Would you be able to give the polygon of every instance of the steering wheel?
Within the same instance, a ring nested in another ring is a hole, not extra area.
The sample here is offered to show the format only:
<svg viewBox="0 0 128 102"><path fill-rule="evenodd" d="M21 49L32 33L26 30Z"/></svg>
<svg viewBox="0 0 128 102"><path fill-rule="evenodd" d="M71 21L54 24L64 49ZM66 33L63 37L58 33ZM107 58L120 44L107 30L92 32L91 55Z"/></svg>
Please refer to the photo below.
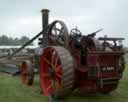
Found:
<svg viewBox="0 0 128 102"><path fill-rule="evenodd" d="M79 31L76 27L74 30L73 28L70 32L70 35L76 37L74 38L78 38L82 36L82 33L80 31L80 29Z"/></svg>

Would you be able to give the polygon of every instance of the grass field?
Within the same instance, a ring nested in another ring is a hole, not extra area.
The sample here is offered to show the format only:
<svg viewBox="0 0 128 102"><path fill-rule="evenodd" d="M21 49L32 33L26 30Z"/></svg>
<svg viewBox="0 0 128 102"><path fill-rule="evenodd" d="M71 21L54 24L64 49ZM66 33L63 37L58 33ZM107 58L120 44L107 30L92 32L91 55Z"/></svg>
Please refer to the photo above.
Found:
<svg viewBox="0 0 128 102"><path fill-rule="evenodd" d="M5 74L0 74L0 102L48 102L48 101L47 97L43 96L44 95L40 94L40 89L38 81L34 82L34 85L30 87L22 85L20 81L20 79L21 78L12 76ZM124 73L123 78L120 82L118 89L111 93L111 94L107 95L99 94L87 95L82 95L76 94L74 93L65 99L64 102L128 102L128 68L126 68Z"/></svg>

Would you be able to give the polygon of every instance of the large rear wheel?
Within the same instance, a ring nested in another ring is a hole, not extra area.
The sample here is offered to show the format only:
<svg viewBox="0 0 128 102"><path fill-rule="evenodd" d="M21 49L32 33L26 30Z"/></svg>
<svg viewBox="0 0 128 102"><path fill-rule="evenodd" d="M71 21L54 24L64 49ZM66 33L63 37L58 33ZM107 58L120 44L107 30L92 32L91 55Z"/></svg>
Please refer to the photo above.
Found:
<svg viewBox="0 0 128 102"><path fill-rule="evenodd" d="M74 74L73 61L72 57L68 51L69 50L67 50L63 47L52 47L54 46L46 48L45 48L42 55L40 57L41 61L40 59L40 69L39 73L40 79L40 85L43 92L45 96L58 96L62 97L72 91L72 89L74 85Z"/></svg>

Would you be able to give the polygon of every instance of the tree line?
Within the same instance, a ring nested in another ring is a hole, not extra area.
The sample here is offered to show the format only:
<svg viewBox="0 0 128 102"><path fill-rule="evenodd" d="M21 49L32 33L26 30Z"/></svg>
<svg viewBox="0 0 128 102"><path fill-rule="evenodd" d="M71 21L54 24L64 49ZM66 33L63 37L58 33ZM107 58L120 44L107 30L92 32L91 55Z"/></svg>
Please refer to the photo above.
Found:
<svg viewBox="0 0 128 102"><path fill-rule="evenodd" d="M3 36L0 36L0 46L13 46L22 45L26 43L26 42L30 40L31 39L25 36L20 37L22 38L15 38L9 37L5 35L1 35ZM33 43L29 44L32 45L33 45Z"/></svg>

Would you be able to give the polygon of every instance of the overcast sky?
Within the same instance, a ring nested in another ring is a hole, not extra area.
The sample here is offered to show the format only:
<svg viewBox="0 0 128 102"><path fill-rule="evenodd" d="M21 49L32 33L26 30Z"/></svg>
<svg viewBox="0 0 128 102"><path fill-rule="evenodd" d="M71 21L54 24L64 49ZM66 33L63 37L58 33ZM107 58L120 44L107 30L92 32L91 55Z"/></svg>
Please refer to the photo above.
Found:
<svg viewBox="0 0 128 102"><path fill-rule="evenodd" d="M31 38L32 37L37 33L41 31L41 26L42 28L41 21L41 15L40 10L44 8L46 8L50 9L50 22L51 22L56 19L63 20L67 26L69 31L76 26L80 29L83 34L85 34L93 32L101 28L103 28L102 32L98 33L98 36L102 36L106 35L116 37L125 37L126 41L125 39L124 43L127 47L128 45L128 11L127 13L128 7L128 0L0 0L0 35L5 34L9 36L15 37L19 37L25 35Z"/></svg>

